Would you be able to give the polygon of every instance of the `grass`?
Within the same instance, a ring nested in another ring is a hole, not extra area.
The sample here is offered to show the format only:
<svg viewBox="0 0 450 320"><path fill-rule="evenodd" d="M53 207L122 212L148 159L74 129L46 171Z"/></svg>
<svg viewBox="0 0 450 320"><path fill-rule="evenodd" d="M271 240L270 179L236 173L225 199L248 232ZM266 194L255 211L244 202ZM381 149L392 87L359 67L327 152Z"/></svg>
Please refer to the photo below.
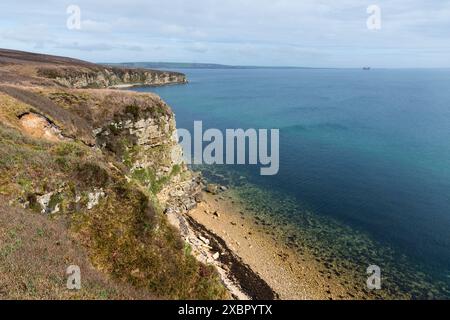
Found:
<svg viewBox="0 0 450 320"><path fill-rule="evenodd" d="M164 298L175 299L210 299L226 297L226 293L214 269L198 263L192 255L186 254L184 242L180 238L176 230L169 225L163 215L152 206L144 192L138 191L132 183L122 182L115 186L118 191L113 193L89 214L76 216L74 226L77 234L81 235L80 239L90 245L93 253L93 262L100 270L104 270L116 278L130 283L139 288L145 288Z"/></svg>
<svg viewBox="0 0 450 320"><path fill-rule="evenodd" d="M104 274L94 269L84 249L80 244L73 241L67 232L66 224L63 219L59 220L49 219L44 215L30 213L26 210L7 206L7 199L0 197L0 299L106 299L153 299L157 297L143 290L137 289L128 284L114 281ZM67 290L65 272L67 267L72 264L79 265L82 273L82 289L78 291Z"/></svg>
<svg viewBox="0 0 450 320"><path fill-rule="evenodd" d="M47 143L27 137L14 128L6 127L0 121L0 186L7 197L0 201L0 286L6 294L2 298L31 298L110 299L131 298L209 299L229 298L214 268L197 262L175 229L169 225L155 200L154 194L174 175L180 174L180 166L174 166L168 176L158 179L150 171L133 173L137 182L150 181L152 188L145 190L136 182L127 182L124 177L125 172L112 170L108 164L114 162L114 158L95 151L80 142ZM64 268L75 261L89 271L82 292L74 293L64 291ZM75 194L87 195L94 188L103 188L108 197L101 199L97 207L89 211L85 207L77 208ZM60 205L60 213L50 217L41 214L35 196L60 189L51 199L50 208ZM30 210L23 210L4 205L11 199L16 201L20 198L30 201ZM25 227L19 230L13 228L18 225Z"/></svg>
<svg viewBox="0 0 450 320"><path fill-rule="evenodd" d="M168 182L175 176L181 173L181 165L174 165L170 173L158 179L157 179L154 171L150 168L143 168L137 169L132 172L132 178L134 179L144 186L148 188L151 193L155 195L159 193Z"/></svg>

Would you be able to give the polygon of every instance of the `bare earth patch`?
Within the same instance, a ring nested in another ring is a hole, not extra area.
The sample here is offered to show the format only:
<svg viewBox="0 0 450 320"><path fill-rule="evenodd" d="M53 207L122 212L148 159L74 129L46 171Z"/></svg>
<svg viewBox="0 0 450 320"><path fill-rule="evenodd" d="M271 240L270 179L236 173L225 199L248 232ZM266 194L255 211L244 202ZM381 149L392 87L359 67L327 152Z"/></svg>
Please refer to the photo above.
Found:
<svg viewBox="0 0 450 320"><path fill-rule="evenodd" d="M20 117L20 122L24 132L33 137L39 139L44 139L52 142L56 142L64 140L64 138L61 134L61 130L56 126L49 121L44 117L33 113L29 113L24 115Z"/></svg>

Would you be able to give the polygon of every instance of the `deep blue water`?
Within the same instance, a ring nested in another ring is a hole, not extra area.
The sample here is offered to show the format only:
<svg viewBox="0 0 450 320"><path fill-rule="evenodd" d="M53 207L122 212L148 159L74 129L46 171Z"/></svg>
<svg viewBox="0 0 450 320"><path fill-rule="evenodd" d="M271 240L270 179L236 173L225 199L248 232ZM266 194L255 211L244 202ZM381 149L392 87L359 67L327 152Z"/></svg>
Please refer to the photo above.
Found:
<svg viewBox="0 0 450 320"><path fill-rule="evenodd" d="M255 183L291 194L304 206L319 215L330 217L364 232L377 241L391 245L409 257L431 268L442 278L450 276L450 70L263 70L183 70L191 81L188 85L153 88L141 88L135 90L157 92L176 112L178 127L191 129L194 120L203 120L204 127L221 128L280 128L280 172L277 176L259 177L259 168L240 168L250 175Z"/></svg>

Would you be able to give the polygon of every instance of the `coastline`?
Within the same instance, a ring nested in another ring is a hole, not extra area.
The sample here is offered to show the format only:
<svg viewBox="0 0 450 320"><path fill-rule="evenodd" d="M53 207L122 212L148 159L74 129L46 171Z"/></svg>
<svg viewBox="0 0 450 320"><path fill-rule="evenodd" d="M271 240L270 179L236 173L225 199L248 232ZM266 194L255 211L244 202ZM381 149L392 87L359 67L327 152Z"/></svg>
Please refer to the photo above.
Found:
<svg viewBox="0 0 450 320"><path fill-rule="evenodd" d="M274 297L285 300L308 300L325 299L329 300L344 299L346 290L336 279L330 279L322 275L319 264L315 261L314 257L306 254L301 256L294 250L278 240L258 222L246 213L244 209L237 202L231 189L218 194L204 193L202 202L187 214L190 225L196 225L209 232L222 240L226 247L238 257L274 291ZM249 279L242 279L243 282Z"/></svg>
<svg viewBox="0 0 450 320"><path fill-rule="evenodd" d="M275 201L269 195L262 193L266 198L261 200L261 194L251 192L253 199L249 203L246 189L233 183L219 182L206 170L206 177L202 178L204 187L202 193L201 201L197 201L197 206L182 215L185 221L197 238L216 238L236 257L238 262L246 266L272 290L275 299L288 300L356 300L405 299L410 298L397 289L396 284L386 277L384 290L369 290L366 284L367 278L366 269L350 259L340 256L339 247L331 244L329 248L321 247L324 234L318 233L311 243L310 234L282 217L276 208L272 217L263 210L267 202ZM232 282L235 288L240 288L251 280L241 275L236 277L234 270L222 265L222 259L214 260L213 255L217 253L217 249L203 251L200 255L195 253L196 244L184 237L194 247L193 254L202 262L216 266L226 287L232 292L226 282ZM335 242L348 241L344 231L333 224L333 237ZM293 208L285 201L278 204L288 214ZM346 252L353 250L347 243ZM262 202L255 207L253 201ZM321 229L326 233L331 231L327 229ZM220 184L207 184L212 181ZM225 273L219 271L225 268ZM308 216L304 223L308 223ZM200 242L200 248L204 245Z"/></svg>
<svg viewBox="0 0 450 320"><path fill-rule="evenodd" d="M200 193L195 192L195 205L191 205L191 209L187 210L179 211L177 206L165 210L165 214L170 224L177 229L179 233L185 242L185 250L191 254L200 262L214 267L220 276L222 283L228 291L231 298L237 300L273 300L279 298L278 294L245 262L236 254L235 250L226 243L223 238L197 220L192 216L192 212L200 208L206 203L205 200L208 196L205 191L199 190ZM165 202L165 197L160 194L159 201ZM202 182L197 186L202 187ZM177 188L183 188L180 184Z"/></svg>
<svg viewBox="0 0 450 320"><path fill-rule="evenodd" d="M201 202L186 214L189 224L199 225L210 234L221 239L227 248L245 265L265 283L270 287L277 299L286 300L347 300L414 299L398 287L406 283L413 288L420 288L426 284L423 279L417 278L408 283L408 275L395 273L396 269L385 269L384 287L380 290L369 290L366 284L367 278L365 265L361 265L339 253L339 246L320 249L323 233L316 234L313 244L305 232L278 216L271 217L254 208L243 195L245 191L237 186L220 187L221 183L216 191L210 192L210 185L206 186ZM335 243L350 240L341 229L337 228L333 233ZM246 283L248 279L240 277L235 284L237 288ZM350 252L354 249L347 243L346 252ZM228 277L235 279L232 269ZM284 203L286 212L290 211L289 206ZM405 269L409 267L405 260ZM393 275L400 278L391 279Z"/></svg>
<svg viewBox="0 0 450 320"><path fill-rule="evenodd" d="M175 85L179 85L188 84L188 80L186 80L182 82L180 81L157 84L141 83L143 82L137 83L128 83L113 85L108 87L108 89L126 90L127 89L147 87L158 87Z"/></svg>

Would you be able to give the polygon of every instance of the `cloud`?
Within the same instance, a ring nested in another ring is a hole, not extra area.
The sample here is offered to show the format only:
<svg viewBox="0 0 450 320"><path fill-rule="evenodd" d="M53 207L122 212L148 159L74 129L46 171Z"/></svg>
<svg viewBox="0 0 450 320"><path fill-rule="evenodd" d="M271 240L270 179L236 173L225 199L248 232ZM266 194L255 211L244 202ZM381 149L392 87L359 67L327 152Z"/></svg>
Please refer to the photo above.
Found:
<svg viewBox="0 0 450 320"><path fill-rule="evenodd" d="M0 32L0 38L4 40L9 40L14 42L18 42L30 45L30 47L35 48L44 48L49 45L58 43L54 39L49 33L47 25L39 24L37 25L28 25L15 28L6 29Z"/></svg>
<svg viewBox="0 0 450 320"><path fill-rule="evenodd" d="M41 2L26 0L1 0L0 10L0 36L9 46L54 49L54 53L73 55L80 58L120 61L133 59L144 60L167 60L200 61L235 64L283 64L308 66L355 67L368 64L379 67L450 67L450 23L450 0L397 0L376 0L382 11L382 29L375 32L367 31L366 22L368 15L365 9L374 2L367 0L226 0L111 0L107 2L99 0L76 0L82 15L82 31L71 31L66 28L66 7L74 2L70 0L52 0ZM417 56L417 64L411 54ZM402 54L409 59L401 58Z"/></svg>
<svg viewBox="0 0 450 320"><path fill-rule="evenodd" d="M169 35L177 35L175 36L183 35L186 33L186 29L184 27L174 24L165 24L167 25L162 25L161 28L162 33Z"/></svg>
<svg viewBox="0 0 450 320"><path fill-rule="evenodd" d="M143 51L143 47L136 45L117 45L105 43L85 43L81 44L77 42L72 42L74 43L59 44L54 47L56 48L74 50L91 52L96 51L109 51L114 50L135 51Z"/></svg>
<svg viewBox="0 0 450 320"><path fill-rule="evenodd" d="M199 53L205 53L208 51L208 47L206 44L198 42L194 42L196 43L193 43L188 46L186 46L186 49L189 51Z"/></svg>
<svg viewBox="0 0 450 320"><path fill-rule="evenodd" d="M102 33L111 32L112 30L112 25L108 23L92 20L82 20L81 23L81 30L84 32L97 32Z"/></svg>

